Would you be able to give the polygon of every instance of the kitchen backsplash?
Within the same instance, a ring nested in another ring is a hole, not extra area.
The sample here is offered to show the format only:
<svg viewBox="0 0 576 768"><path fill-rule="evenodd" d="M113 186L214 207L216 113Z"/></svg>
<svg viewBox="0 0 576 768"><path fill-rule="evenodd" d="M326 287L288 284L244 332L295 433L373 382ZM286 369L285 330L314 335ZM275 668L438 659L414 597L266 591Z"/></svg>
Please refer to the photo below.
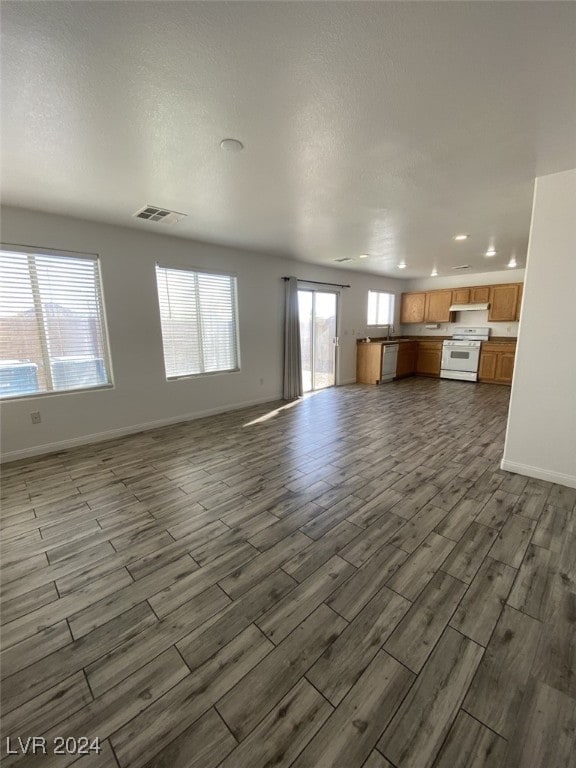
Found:
<svg viewBox="0 0 576 768"><path fill-rule="evenodd" d="M519 322L488 322L487 318L488 314L488 310L475 310L456 313L456 323L441 323L438 328L432 329L427 329L425 324L405 324L401 325L399 331L401 335L438 336L450 336L454 333L454 329L459 326L483 327L487 327L491 328L491 336L506 337L517 337Z"/></svg>

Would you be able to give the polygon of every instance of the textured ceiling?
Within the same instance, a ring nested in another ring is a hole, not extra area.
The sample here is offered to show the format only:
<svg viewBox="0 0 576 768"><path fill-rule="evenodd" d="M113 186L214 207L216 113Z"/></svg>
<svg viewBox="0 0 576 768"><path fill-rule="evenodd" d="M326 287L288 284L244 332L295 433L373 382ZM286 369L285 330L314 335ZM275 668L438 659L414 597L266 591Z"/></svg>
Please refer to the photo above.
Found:
<svg viewBox="0 0 576 768"><path fill-rule="evenodd" d="M504 267L513 254L523 266L527 245L534 177L576 167L576 3L567 2L50 2L2 2L2 127L3 199L5 203L255 249L337 267L336 258L354 258L346 266L405 278L428 275L435 265L442 275L467 262L475 273ZM186 213L188 218L169 228L130 217L147 203ZM225 153L218 144L225 137L239 138L246 147L240 154ZM451 237L460 231L471 235L467 242L455 243ZM490 260L482 255L490 244L499 252ZM402 272L396 266L402 259L409 266Z"/></svg>

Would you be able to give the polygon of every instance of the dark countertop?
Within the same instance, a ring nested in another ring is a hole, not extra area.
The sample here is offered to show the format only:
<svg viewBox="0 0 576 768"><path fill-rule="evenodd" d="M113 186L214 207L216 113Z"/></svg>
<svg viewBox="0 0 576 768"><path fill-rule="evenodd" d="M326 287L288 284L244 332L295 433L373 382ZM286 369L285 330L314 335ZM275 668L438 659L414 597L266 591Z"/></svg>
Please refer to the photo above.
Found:
<svg viewBox="0 0 576 768"><path fill-rule="evenodd" d="M372 344L393 344L416 341L442 341L451 339L453 337L444 335L443 336L437 335L415 336L404 336L397 338L388 339L384 337L370 337L370 342L367 342L363 339L357 339L357 344L363 344L367 343ZM517 344L517 337L505 337L491 336L488 342L499 343L504 343Z"/></svg>

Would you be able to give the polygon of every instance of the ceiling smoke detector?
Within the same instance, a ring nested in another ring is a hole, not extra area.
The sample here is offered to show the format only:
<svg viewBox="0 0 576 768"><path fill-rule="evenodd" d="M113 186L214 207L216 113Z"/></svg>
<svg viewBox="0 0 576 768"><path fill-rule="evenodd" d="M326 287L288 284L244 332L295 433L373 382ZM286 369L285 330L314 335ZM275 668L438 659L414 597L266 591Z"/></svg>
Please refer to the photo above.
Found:
<svg viewBox="0 0 576 768"><path fill-rule="evenodd" d="M133 214L134 217L150 221L168 225L174 224L186 217L186 214L176 212L161 208L160 207L147 205Z"/></svg>

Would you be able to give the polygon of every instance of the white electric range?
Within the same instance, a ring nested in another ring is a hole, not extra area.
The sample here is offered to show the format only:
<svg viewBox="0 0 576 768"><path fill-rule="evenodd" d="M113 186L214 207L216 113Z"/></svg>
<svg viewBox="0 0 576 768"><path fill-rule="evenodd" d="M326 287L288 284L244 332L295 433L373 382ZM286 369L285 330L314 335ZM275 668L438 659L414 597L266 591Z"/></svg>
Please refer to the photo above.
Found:
<svg viewBox="0 0 576 768"><path fill-rule="evenodd" d="M481 343L489 339L490 328L484 327L456 327L452 339L443 341L440 378L444 378L477 382Z"/></svg>

